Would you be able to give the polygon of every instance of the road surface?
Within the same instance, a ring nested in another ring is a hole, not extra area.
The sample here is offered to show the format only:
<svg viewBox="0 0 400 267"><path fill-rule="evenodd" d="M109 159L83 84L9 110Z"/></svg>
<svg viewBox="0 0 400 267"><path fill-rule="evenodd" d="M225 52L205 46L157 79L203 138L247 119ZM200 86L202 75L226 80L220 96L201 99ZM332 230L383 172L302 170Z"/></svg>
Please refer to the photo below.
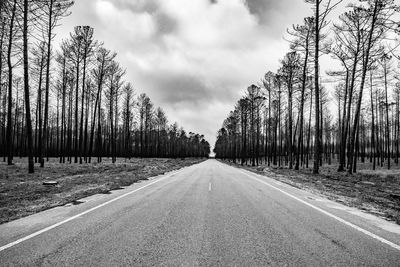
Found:
<svg viewBox="0 0 400 267"><path fill-rule="evenodd" d="M60 207L17 220L0 226L0 266L67 266L71 265L90 266L269 266L400 266L400 228L392 224L266 177L262 177L240 169L226 165L215 160L209 160L173 173L151 179L114 192L108 195L97 195L82 200L83 204Z"/></svg>

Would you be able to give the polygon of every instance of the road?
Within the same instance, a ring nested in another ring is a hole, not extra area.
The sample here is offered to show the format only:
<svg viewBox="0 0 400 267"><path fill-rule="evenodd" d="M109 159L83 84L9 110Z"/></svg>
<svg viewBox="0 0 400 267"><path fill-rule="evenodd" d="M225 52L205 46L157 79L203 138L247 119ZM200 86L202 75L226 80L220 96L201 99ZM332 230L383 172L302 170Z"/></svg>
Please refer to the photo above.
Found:
<svg viewBox="0 0 400 267"><path fill-rule="evenodd" d="M142 266L352 266L400 266L400 227L357 211L266 177L259 176L214 160L208 160L179 171L136 184L108 195L98 195L83 199L80 205L60 207L17 220L0 226L0 266L6 266Z"/></svg>

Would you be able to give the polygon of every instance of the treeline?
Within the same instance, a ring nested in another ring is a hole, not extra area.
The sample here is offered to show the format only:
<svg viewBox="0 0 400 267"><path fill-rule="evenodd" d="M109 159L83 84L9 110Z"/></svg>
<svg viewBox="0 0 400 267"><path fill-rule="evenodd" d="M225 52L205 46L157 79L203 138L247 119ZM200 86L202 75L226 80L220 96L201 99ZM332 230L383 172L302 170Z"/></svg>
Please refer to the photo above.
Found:
<svg viewBox="0 0 400 267"><path fill-rule="evenodd" d="M359 1L347 6L347 11L334 20L333 24L327 20L329 14L341 1L309 1L314 11L314 16L305 18L302 24L292 26L288 31L289 50L280 63L280 67L275 73L268 71L257 85L252 84L224 121L218 135L214 150L216 157L255 166L264 161L268 165L286 166L297 169L310 167L312 161L313 172L318 174L320 166L325 162L331 164L334 159L338 161L338 171L346 170L350 174L357 171L357 162L371 162L373 167L386 165L389 170L392 162L399 163L400 120L400 81L399 66L400 62L399 45L399 6L390 0L381 0ZM319 73L319 58L322 54L329 55L342 65L340 69L328 71L322 80ZM325 84L334 85L334 90L329 94Z"/></svg>
<svg viewBox="0 0 400 267"><path fill-rule="evenodd" d="M70 14L69 10L74 2L69 0L38 0L34 1L2 0L0 6L0 52L1 56L0 65L0 156L11 165L15 156L22 157L29 156L29 172L33 172L36 161L42 168L49 157L59 157L60 163L71 162L77 163L90 162L93 156L99 162L105 157L111 157L113 162L119 157L171 157L175 158L194 157L207 157L211 148L203 135L187 133L176 123L169 125L166 115L161 108L156 108L146 94L137 95L132 84L124 80L125 71L116 60L116 53L107 49L102 43L93 38L94 29L89 26L76 26L58 48L54 45L55 30L62 18Z"/></svg>

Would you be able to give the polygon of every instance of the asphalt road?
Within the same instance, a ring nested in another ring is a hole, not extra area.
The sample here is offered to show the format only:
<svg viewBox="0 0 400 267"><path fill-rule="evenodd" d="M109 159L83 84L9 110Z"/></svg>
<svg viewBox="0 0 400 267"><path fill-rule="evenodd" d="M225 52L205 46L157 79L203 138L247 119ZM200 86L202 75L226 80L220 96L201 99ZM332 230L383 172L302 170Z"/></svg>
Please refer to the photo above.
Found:
<svg viewBox="0 0 400 267"><path fill-rule="evenodd" d="M80 205L60 207L18 220L0 226L0 266L6 266L155 266L363 266L400 266L400 228L395 225L281 183L226 165L215 160L209 160L177 172L145 181L107 195L98 195L84 199Z"/></svg>

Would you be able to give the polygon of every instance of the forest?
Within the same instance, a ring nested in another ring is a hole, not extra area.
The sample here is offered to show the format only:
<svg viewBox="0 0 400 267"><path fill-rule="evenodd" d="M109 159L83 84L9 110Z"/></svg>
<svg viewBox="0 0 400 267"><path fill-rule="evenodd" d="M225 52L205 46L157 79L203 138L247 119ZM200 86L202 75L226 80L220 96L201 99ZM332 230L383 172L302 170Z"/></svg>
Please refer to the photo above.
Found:
<svg viewBox="0 0 400 267"><path fill-rule="evenodd" d="M69 36L64 36L61 44L55 43L55 33L63 18L70 15L70 10L74 2L69 0L1 0L0 5L0 134L0 156L12 166L14 157L28 157L28 168L30 173L34 172L35 162L42 168L49 157L58 157L60 163L90 163L93 157L100 163L103 157L110 157L114 164L117 157L164 157L174 158L197 157L207 157L210 151L210 146L203 135L186 131L176 123L169 124L167 117L163 109L154 105L148 95L137 92L132 82L125 81L126 70L116 60L117 54L105 47L103 43L94 38L94 29L88 25L77 26L72 29Z"/></svg>
<svg viewBox="0 0 400 267"><path fill-rule="evenodd" d="M322 164L337 164L337 172L346 171L350 174L357 172L357 163L369 162L374 171L378 166L389 169L399 164L400 150L400 37L399 3L391 0L346 1L308 0L314 16L304 18L302 23L294 25L288 29L285 38L289 43L290 49L280 62L280 67L275 71L267 71L261 79L248 87L244 96L239 100L223 122L218 134L214 150L217 158L254 166L264 163L269 166L285 166L290 169L311 168L313 173L318 173ZM338 63L321 75L320 60L322 56L331 58ZM346 5L346 11L338 15L333 15L337 10L338 5Z"/></svg>

